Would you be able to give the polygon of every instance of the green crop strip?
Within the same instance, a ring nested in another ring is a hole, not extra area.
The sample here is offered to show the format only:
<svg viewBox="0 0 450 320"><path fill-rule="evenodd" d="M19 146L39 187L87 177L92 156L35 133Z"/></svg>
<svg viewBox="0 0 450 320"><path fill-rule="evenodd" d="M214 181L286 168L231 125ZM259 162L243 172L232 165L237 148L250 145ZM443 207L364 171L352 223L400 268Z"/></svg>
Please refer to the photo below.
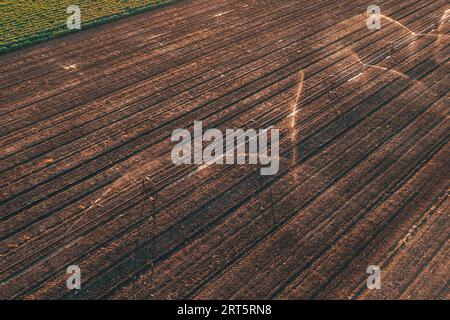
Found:
<svg viewBox="0 0 450 320"><path fill-rule="evenodd" d="M41 0L37 1L29 0L0 0L0 53L9 51L46 40L66 33L79 31L77 30L68 30L66 22L70 15L66 11L70 5L79 5L81 12L82 30L89 27L115 20L119 18L161 6L178 0L78 0L78 2L71 0Z"/></svg>

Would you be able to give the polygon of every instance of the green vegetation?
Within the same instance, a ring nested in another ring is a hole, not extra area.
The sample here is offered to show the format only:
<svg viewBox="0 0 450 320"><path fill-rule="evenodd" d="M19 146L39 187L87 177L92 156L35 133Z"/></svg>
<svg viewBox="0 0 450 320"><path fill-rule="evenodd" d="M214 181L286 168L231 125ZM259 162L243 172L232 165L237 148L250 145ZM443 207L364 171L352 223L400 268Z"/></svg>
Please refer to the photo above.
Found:
<svg viewBox="0 0 450 320"><path fill-rule="evenodd" d="M78 5L81 10L82 29L114 20L118 18L160 6L175 1L173 0L79 0L78 1L71 0L0 0L0 53L8 51L45 40L63 34L74 31L67 28L66 22L70 15L66 11L68 6L73 5Z"/></svg>

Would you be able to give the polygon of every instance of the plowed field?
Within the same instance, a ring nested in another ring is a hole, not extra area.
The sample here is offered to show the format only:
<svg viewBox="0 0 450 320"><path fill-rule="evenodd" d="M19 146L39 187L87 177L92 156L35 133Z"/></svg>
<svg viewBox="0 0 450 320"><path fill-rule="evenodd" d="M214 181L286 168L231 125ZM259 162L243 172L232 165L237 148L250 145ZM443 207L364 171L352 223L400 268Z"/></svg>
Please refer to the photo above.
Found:
<svg viewBox="0 0 450 320"><path fill-rule="evenodd" d="M382 9L381 30L367 28L367 2L359 0L326 1L284 0L188 0L0 56L0 297L6 299L170 299L181 298L204 299L449 299L449 118L449 8L447 0L389 0L371 1ZM199 119L208 128L276 128L280 130L280 170L275 176L261 176L257 165L213 165L201 170L196 165L176 166L171 162L171 133L178 128L189 128ZM66 267L76 264L82 270L82 289L70 291L66 286ZM367 266L378 265L383 273L381 290L366 289Z"/></svg>

